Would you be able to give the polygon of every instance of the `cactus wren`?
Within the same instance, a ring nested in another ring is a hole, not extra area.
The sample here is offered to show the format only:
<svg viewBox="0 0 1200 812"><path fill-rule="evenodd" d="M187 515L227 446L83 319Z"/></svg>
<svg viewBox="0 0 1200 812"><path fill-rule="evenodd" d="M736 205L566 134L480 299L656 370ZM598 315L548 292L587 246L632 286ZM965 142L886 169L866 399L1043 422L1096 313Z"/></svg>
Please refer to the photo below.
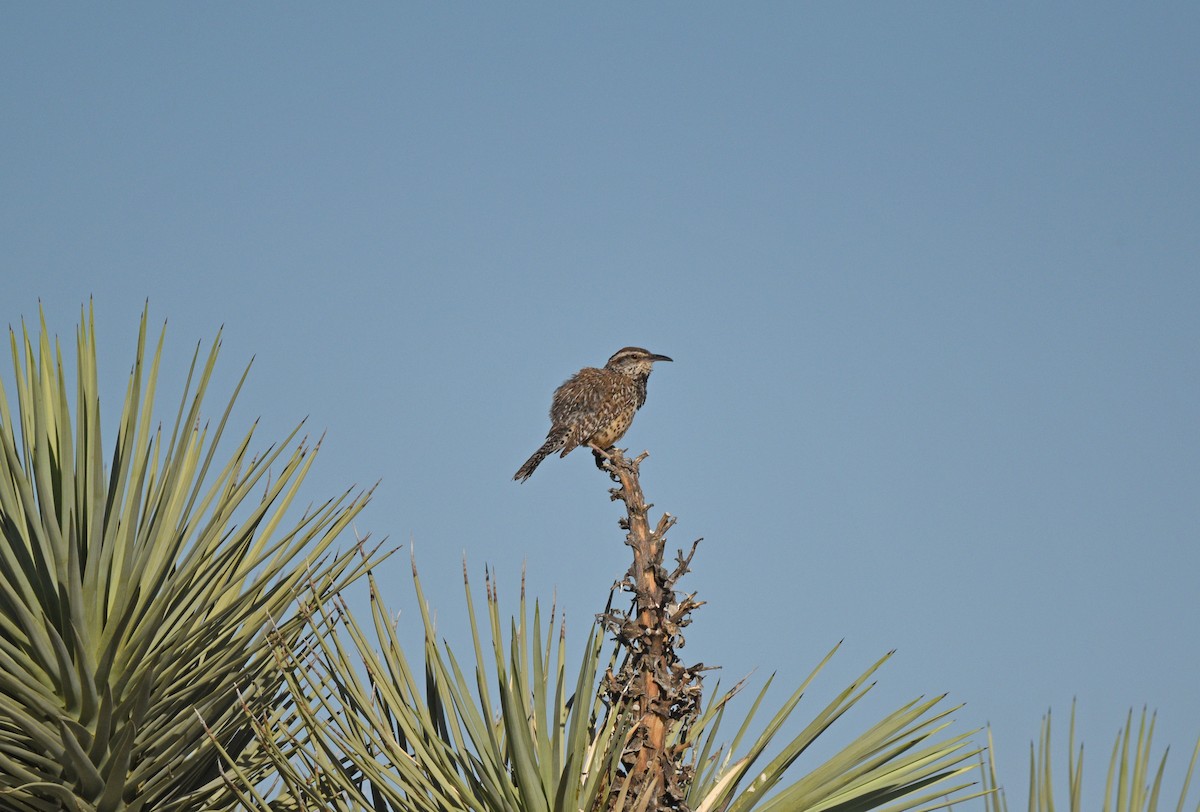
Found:
<svg viewBox="0 0 1200 812"><path fill-rule="evenodd" d="M636 347L625 347L614 354L602 369L585 367L565 382L554 392L550 413L552 424L545 442L521 467L514 476L514 480L525 481L549 453L561 450L560 456L564 457L575 448L584 445L592 447L594 451L602 451L612 447L630 427L636 412L645 402L647 382L654 362L673 359ZM597 453L598 466L602 460Z"/></svg>

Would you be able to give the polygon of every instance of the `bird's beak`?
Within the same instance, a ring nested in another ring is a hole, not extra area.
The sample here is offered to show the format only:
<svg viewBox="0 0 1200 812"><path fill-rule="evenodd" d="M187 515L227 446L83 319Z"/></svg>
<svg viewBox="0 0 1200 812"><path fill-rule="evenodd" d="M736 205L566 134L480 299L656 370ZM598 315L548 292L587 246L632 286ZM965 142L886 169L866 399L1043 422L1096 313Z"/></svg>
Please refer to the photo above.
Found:
<svg viewBox="0 0 1200 812"><path fill-rule="evenodd" d="M657 354L651 354L650 359L655 362L660 361L665 361L670 362L674 360L668 356Z"/></svg>

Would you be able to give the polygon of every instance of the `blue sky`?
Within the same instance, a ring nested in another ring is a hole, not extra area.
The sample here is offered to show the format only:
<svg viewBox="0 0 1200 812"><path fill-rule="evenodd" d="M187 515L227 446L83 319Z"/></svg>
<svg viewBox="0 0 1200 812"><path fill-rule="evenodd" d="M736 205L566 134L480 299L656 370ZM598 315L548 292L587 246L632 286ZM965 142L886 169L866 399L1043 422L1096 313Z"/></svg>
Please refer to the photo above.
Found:
<svg viewBox="0 0 1200 812"><path fill-rule="evenodd" d="M755 668L795 685L838 639L846 640L821 697L895 647L872 707L880 714L919 694L951 693L963 727L992 722L1007 782L1020 785L1040 715L1052 706L1062 721L1078 696L1082 737L1104 754L1129 706L1159 709L1158 741L1173 744L1175 776L1200 731L1196 582L1200 567L1200 105L1200 7L1188 3L659 4L639 7L126 3L118 6L9 5L0 32L0 279L0 319L16 325L43 304L52 329L70 342L81 305L93 296L106 368L119 395L145 300L156 323L168 320L168 357L181 364L223 324L224 393L253 355L254 369L237 411L243 425L261 415L264 444L303 418L325 442L308 490L314 501L352 484L382 483L359 529L414 547L448 635L457 633L460 556L478 573L490 562L513 594L524 561L534 595L557 596L578 635L628 563L605 482L585 454L550 460L523 486L511 474L544 438L550 393L566 376L630 343L669 355L625 444L652 451L642 481L653 503L679 517L672 546L705 537L686 585L705 598L684 653L737 677ZM402 557L385 566L396 610L413 610Z"/></svg>

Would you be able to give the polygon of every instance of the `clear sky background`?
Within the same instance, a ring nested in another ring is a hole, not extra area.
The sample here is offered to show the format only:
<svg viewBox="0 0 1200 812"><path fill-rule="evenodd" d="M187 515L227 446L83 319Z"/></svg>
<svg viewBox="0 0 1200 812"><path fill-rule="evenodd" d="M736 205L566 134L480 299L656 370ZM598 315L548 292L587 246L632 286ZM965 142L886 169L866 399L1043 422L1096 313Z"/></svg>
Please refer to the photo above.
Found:
<svg viewBox="0 0 1200 812"><path fill-rule="evenodd" d="M578 638L628 563L606 481L584 453L547 461L524 486L511 474L545 437L550 392L571 373L633 343L667 355L625 445L653 453L642 469L649 499L679 517L672 547L705 537L685 585L705 599L683 653L737 678L756 668L794 686L839 638L847 642L813 695L822 701L888 649L898 649L858 725L920 694L951 693L962 729L991 722L1011 800L1022 805L1028 744L1048 706L1064 725L1075 696L1097 795L1112 738L1130 706L1159 710L1158 743L1172 745L1174 787L1200 730L1197 630L1200 613L1200 4L1085 3L506 5L418 4L7 4L0 29L0 320L18 326L43 304L52 329L71 346L80 306L93 296L114 422L144 302L168 327L169 393L195 344L226 328L217 396L256 358L237 413L240 427L261 415L264 445L302 418L326 440L306 492L316 501L354 484L382 483L358 528L407 548L381 571L395 609L413 617L406 553L410 540L447 635L461 632L460 557L478 580L489 562L512 599L525 561L533 595L557 598Z"/></svg>

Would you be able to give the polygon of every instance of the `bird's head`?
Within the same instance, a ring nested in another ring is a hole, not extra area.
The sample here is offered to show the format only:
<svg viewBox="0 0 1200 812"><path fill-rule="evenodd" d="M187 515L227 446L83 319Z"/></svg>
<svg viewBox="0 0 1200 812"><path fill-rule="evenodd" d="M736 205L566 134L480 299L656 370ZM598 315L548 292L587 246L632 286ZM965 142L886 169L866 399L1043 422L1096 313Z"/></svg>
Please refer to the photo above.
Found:
<svg viewBox="0 0 1200 812"><path fill-rule="evenodd" d="M657 361L673 361L670 357L664 355L652 353L642 348L636 347L625 347L613 354L606 364L606 368L633 377L649 374L653 363Z"/></svg>

